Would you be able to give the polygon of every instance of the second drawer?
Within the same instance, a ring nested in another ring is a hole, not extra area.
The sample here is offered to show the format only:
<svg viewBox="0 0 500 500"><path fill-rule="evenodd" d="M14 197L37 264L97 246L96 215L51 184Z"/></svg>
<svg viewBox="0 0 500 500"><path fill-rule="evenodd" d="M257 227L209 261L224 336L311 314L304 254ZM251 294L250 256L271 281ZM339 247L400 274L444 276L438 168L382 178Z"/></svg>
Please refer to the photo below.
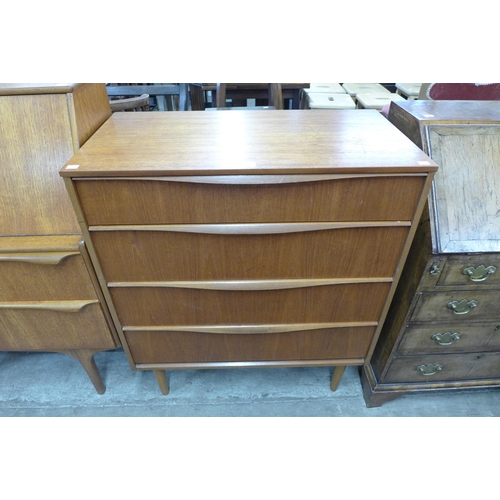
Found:
<svg viewBox="0 0 500 500"><path fill-rule="evenodd" d="M369 227L304 231L276 234L214 234L168 231L134 230L114 230L96 231L92 233L93 242L106 279L110 281L228 280L233 279L340 278L392 277L409 228L404 227Z"/></svg>

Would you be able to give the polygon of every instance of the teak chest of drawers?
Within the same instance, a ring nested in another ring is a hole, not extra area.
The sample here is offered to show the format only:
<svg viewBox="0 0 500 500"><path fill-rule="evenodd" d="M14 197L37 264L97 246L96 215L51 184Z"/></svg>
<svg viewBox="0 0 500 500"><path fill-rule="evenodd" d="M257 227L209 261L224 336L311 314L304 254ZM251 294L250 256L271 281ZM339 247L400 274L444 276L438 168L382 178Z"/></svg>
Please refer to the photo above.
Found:
<svg viewBox="0 0 500 500"><path fill-rule="evenodd" d="M500 386L500 107L500 102L470 101L412 101L391 104L389 119L440 165L429 197L429 204L422 218L393 301L370 362L364 367L363 380L366 403L374 407L409 392L418 391Z"/></svg>
<svg viewBox="0 0 500 500"><path fill-rule="evenodd" d="M165 369L284 366L335 366L331 388L335 391L346 365L362 365L371 353L427 196L437 165L375 111L328 112L231 110L226 112L144 113L113 115L61 171L76 210L91 255L132 368L154 371L163 394L169 392Z"/></svg>
<svg viewBox="0 0 500 500"><path fill-rule="evenodd" d="M61 167L109 117L111 113L104 84L0 84L0 351L55 351L71 355L82 364L98 392L103 393L105 388L93 358L95 352L116 348L119 340L81 236L80 228L63 182L58 173Z"/></svg>

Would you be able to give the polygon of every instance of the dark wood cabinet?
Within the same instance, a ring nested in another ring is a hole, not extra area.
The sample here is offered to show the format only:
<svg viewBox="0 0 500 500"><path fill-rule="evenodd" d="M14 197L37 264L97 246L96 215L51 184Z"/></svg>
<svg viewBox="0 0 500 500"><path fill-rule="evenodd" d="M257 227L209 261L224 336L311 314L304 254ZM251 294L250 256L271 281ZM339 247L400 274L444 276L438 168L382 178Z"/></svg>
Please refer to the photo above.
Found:
<svg viewBox="0 0 500 500"><path fill-rule="evenodd" d="M500 209L498 164L500 159L500 102L409 101L390 105L389 120L435 160L440 166L430 193L428 207L421 220L393 301L371 360L364 368L362 377L366 402L370 406L378 406L403 394L415 391L492 387L500 385L500 220L498 216Z"/></svg>

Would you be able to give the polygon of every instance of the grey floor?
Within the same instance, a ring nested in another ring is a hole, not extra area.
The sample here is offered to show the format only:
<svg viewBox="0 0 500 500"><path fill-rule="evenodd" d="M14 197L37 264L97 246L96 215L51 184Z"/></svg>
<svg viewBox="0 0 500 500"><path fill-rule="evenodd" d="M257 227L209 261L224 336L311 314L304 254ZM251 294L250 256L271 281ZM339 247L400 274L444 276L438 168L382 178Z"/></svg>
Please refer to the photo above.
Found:
<svg viewBox="0 0 500 500"><path fill-rule="evenodd" d="M116 351L97 353L95 359L107 388L105 395L98 395L80 365L73 359L62 354L50 353L0 352L0 416L9 417L83 417L87 416L104 417L159 417L163 416L184 417L401 417L439 417L443 416L478 417L500 416L500 390L488 389L410 394L376 408L366 408L362 394L360 379L357 367L348 367L338 390L333 394L329 388L331 368L234 369L170 371L170 394L164 397L159 391L153 372L131 371L123 350Z"/></svg>

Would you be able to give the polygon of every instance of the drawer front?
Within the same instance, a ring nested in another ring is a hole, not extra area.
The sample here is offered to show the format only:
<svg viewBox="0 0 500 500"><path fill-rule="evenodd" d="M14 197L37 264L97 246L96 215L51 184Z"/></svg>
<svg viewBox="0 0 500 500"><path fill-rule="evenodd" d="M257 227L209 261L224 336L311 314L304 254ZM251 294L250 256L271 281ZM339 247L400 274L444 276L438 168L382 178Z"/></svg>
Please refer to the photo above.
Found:
<svg viewBox="0 0 500 500"><path fill-rule="evenodd" d="M342 278L392 277L408 232L408 227L376 227L309 231L283 234L203 234L163 231L97 231L92 233L93 242L106 279L111 282L130 281L223 280L239 279Z"/></svg>
<svg viewBox="0 0 500 500"><path fill-rule="evenodd" d="M321 286L313 286L280 290L224 290L154 287L110 288L110 292L122 325L127 326L217 325L239 325L307 323L360 322L377 322L391 283L374 283Z"/></svg>
<svg viewBox="0 0 500 500"><path fill-rule="evenodd" d="M88 299L96 298L96 294L83 260L81 254L73 252L54 252L40 253L12 252L14 253L0 253L0 301L37 300L65 300Z"/></svg>
<svg viewBox="0 0 500 500"><path fill-rule="evenodd" d="M454 292L425 293L421 295L413 312L411 319L412 322L418 322L435 321L457 323L463 323L473 321L485 321L489 320L496 321L500 320L500 311L499 306L500 296L500 292L496 291L476 291L458 290Z"/></svg>
<svg viewBox="0 0 500 500"><path fill-rule="evenodd" d="M438 354L489 351L500 351L500 317L497 323L432 324L432 326L412 325L408 326L397 349L397 355L426 354Z"/></svg>
<svg viewBox="0 0 500 500"><path fill-rule="evenodd" d="M68 312L38 309L10 309L0 308L0 350L10 351L29 350L44 350L81 349L85 348L110 349L117 347L112 337L103 313L99 304L91 304L76 312Z"/></svg>
<svg viewBox="0 0 500 500"><path fill-rule="evenodd" d="M124 332L135 363L186 363L209 362L254 361L279 361L365 358L374 332L374 327L353 327L347 328L321 329L310 331L300 331L281 333L255 334L221 334L190 332L160 332L156 331Z"/></svg>
<svg viewBox="0 0 500 500"><path fill-rule="evenodd" d="M500 352L487 353L452 354L400 357L394 358L384 380L385 383L433 383L447 381L471 380L500 378ZM417 367L422 367L420 371Z"/></svg>
<svg viewBox="0 0 500 500"><path fill-rule="evenodd" d="M464 256L448 256L444 265L439 275L437 286L470 286L474 285L481 286L495 285L500 286L500 254L480 254L482 255Z"/></svg>
<svg viewBox="0 0 500 500"><path fill-rule="evenodd" d="M75 179L75 185L89 225L134 224L214 223L347 221L382 220L411 220L425 180L425 176L390 176L349 178L324 181L294 182L286 183L286 176L273 176L268 184L248 184L250 177L242 176L241 184L221 184L229 178L211 177L209 183L181 182L169 180L150 180L142 179L120 180L115 179L95 180ZM266 176L252 176L262 179Z"/></svg>

